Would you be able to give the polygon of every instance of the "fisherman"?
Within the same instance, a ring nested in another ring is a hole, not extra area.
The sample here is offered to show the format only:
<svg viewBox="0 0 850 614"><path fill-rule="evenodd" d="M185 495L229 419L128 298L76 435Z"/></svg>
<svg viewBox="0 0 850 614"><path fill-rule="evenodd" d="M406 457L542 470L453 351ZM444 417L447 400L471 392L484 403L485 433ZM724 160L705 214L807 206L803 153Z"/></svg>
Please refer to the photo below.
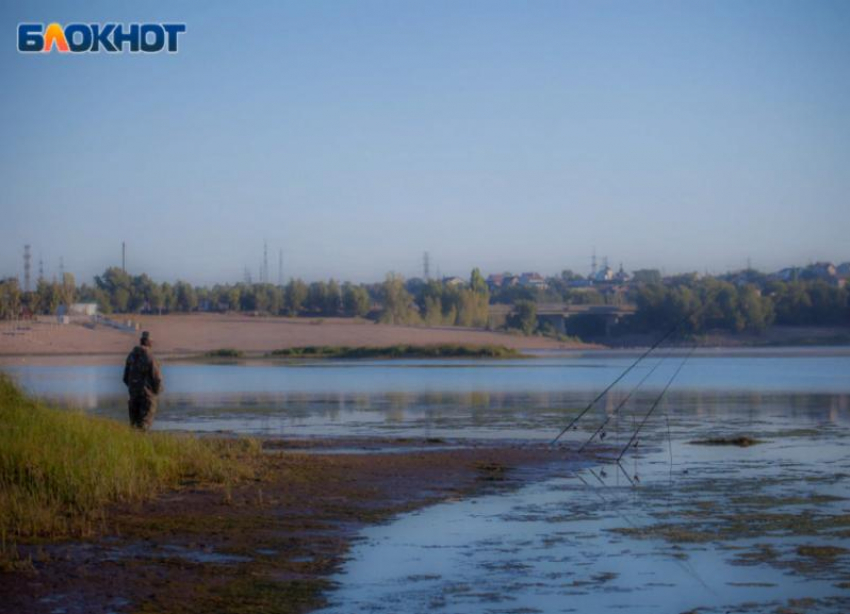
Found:
<svg viewBox="0 0 850 614"><path fill-rule="evenodd" d="M149 332L145 331L141 334L140 344L133 349L126 359L123 381L127 387L130 395L128 405L131 426L147 432L150 427L156 414L157 404L157 395L163 390L162 378L159 364L152 354L152 345Z"/></svg>

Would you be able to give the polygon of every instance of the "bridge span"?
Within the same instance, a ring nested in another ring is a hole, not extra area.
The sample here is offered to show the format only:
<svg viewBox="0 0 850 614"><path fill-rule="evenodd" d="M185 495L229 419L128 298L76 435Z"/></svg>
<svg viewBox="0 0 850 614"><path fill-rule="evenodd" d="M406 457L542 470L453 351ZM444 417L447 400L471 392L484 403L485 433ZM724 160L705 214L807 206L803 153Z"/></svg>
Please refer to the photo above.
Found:
<svg viewBox="0 0 850 614"><path fill-rule="evenodd" d="M575 318L590 322L601 334L608 335L612 327L618 323L622 318L634 315L637 309L636 305L632 304L604 305L584 305L553 303L539 303L537 307L537 319L540 326L547 324L561 334L567 334L572 331L568 320ZM503 322L513 310L513 305L497 304L492 304L489 308L491 322Z"/></svg>

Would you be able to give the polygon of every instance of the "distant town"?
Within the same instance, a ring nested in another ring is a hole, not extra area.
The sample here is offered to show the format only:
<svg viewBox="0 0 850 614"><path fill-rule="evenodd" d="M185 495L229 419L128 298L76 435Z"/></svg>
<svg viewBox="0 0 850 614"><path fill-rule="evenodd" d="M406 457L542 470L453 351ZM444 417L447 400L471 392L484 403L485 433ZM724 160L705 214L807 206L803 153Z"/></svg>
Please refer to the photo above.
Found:
<svg viewBox="0 0 850 614"><path fill-rule="evenodd" d="M696 273L665 276L657 269L626 270L621 264L616 270L605 262L585 276L566 269L559 275L546 277L536 272L492 273L485 277L476 267L468 277L417 277L405 279L391 272L383 282L360 284L331 280L308 283L294 278L283 284L245 282L196 287L186 282L157 282L144 273L134 275L119 267L111 267L88 284L78 284L70 272L48 281L41 273L32 284L28 273L23 280L13 277L0 281L0 318L7 320L40 316L71 317L101 317L113 314L160 314L198 312L239 312L253 315L319 318L364 318L391 325L452 326L505 330L563 338L599 339L657 332L685 317L681 333L694 336L715 332L759 335L772 326L850 326L850 306L847 283L850 278L850 263L819 262L767 273L750 268L715 276Z"/></svg>

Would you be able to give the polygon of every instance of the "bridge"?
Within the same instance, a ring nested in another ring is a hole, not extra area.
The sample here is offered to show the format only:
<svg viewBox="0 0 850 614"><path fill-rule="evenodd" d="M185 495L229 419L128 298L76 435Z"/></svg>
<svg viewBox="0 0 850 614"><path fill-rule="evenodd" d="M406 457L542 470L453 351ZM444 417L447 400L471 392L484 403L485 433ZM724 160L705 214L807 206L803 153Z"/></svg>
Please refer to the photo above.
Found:
<svg viewBox="0 0 850 614"><path fill-rule="evenodd" d="M537 317L539 325L548 324L561 334L567 334L569 328L567 320L579 317L585 320L594 320L602 333L604 329L604 335L608 335L611 328L619 322L621 318L633 315L637 309L634 304L604 305L584 305L553 303L539 303L537 307ZM497 304L492 304L489 308L491 322L503 322L513 310L513 305Z"/></svg>

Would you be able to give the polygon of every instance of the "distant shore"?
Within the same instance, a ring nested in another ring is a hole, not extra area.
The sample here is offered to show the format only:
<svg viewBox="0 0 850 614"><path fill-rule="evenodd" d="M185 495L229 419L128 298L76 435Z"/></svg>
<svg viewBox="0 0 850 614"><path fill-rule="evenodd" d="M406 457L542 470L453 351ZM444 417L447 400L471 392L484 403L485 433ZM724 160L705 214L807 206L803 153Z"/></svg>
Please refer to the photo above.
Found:
<svg viewBox="0 0 850 614"><path fill-rule="evenodd" d="M130 319L142 329L150 331L156 354L164 358L190 357L227 348L249 355L259 355L288 348L334 346L357 348L408 345L422 346L429 345L498 346L518 351L588 349L600 346L571 342L563 342L540 336L528 336L468 328L403 326L376 324L366 320L337 318L317 319L270 317L254 317L232 314L193 314L158 316L115 316L121 320ZM138 334L101 326L94 327L80 323L61 325L48 317L33 322L0 323L0 364L118 364L137 341Z"/></svg>
<svg viewBox="0 0 850 614"><path fill-rule="evenodd" d="M348 348L350 356L376 354L373 350L405 346L455 346L461 348L501 347L520 354L566 351L635 350L648 347L657 339L657 335L646 334L596 339L597 343L567 342L537 335L533 336L467 328L386 325L360 319L335 318L319 319L272 317L256 317L234 314L193 314L157 316L114 316L119 321L130 319L142 330L149 330L154 340L154 350L162 360L192 361L222 350L233 351L235 359L259 359L276 352L283 358L316 358L301 352L297 348ZM138 339L138 332L123 332L109 327L78 323L59 325L54 318L43 317L36 321L0 322L0 366L31 364L60 366L73 365L119 365ZM706 334L695 341L704 349L837 348L850 347L850 327L805 327L773 326L761 335L720 333ZM673 345L690 346L695 340L681 340Z"/></svg>

